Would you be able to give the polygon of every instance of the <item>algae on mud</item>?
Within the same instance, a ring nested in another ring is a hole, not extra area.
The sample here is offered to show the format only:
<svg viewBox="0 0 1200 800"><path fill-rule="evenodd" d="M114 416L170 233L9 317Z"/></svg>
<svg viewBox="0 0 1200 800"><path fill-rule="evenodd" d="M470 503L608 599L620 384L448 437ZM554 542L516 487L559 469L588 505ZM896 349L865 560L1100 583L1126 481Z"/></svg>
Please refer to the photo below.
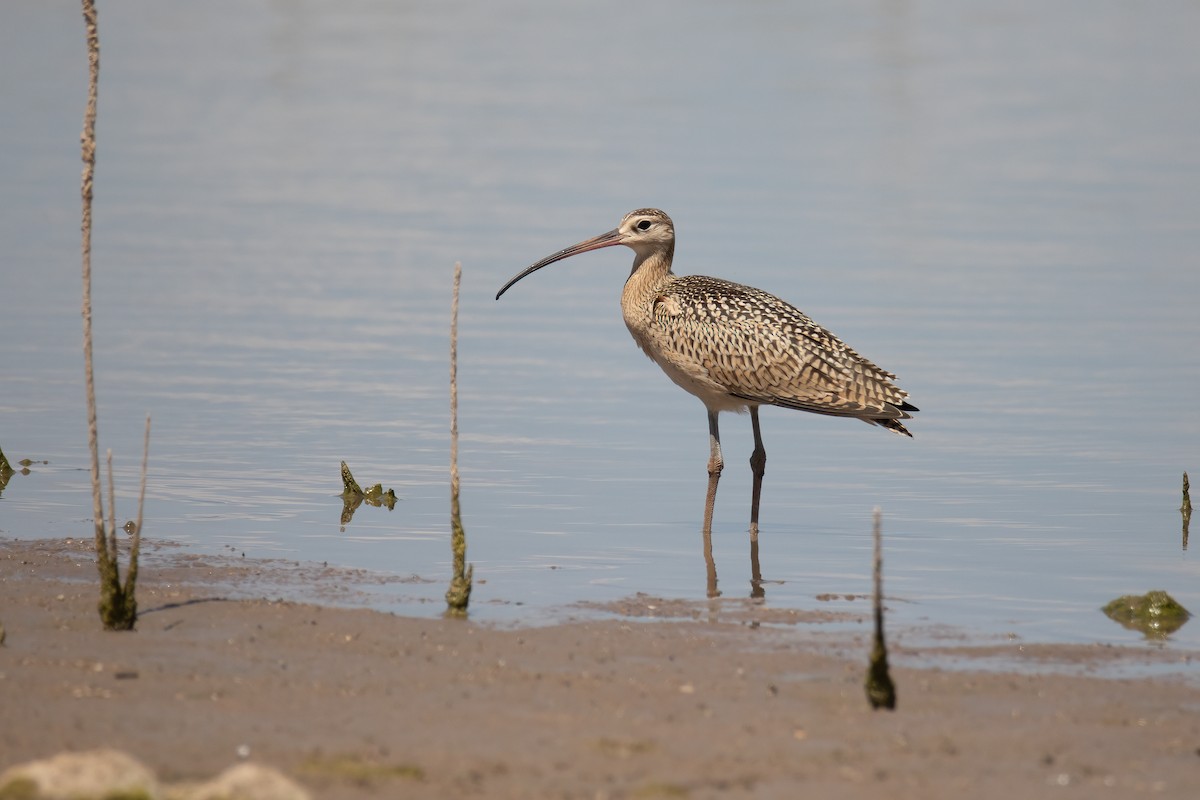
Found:
<svg viewBox="0 0 1200 800"><path fill-rule="evenodd" d="M1104 606L1103 611L1107 616L1128 629L1142 632L1147 639L1165 639L1178 630L1187 622L1191 614L1164 590L1153 590L1143 595L1127 595L1115 599Z"/></svg>
<svg viewBox="0 0 1200 800"><path fill-rule="evenodd" d="M0 493L2 493L7 486L11 478L16 474L27 475L31 474L30 467L36 463L46 464L50 462L44 461L37 462L28 458L20 459L17 463L20 469L14 469L1 448L0 450Z"/></svg>
<svg viewBox="0 0 1200 800"><path fill-rule="evenodd" d="M358 784L371 785L394 779L423 780L425 776L424 770L418 766L406 763L383 763L353 755L341 755L321 756L309 757L299 765L299 771L310 777L337 779L348 779Z"/></svg>
<svg viewBox="0 0 1200 800"><path fill-rule="evenodd" d="M344 504L340 519L343 532L352 519L355 512L363 502L376 507L384 506L390 511L394 509L397 498L393 489L383 490L382 484L378 483L363 490L354 478L345 461L341 461L340 470L344 488L341 495Z"/></svg>
<svg viewBox="0 0 1200 800"><path fill-rule="evenodd" d="M0 449L0 494L5 489L10 479L15 473L4 454L2 449Z"/></svg>

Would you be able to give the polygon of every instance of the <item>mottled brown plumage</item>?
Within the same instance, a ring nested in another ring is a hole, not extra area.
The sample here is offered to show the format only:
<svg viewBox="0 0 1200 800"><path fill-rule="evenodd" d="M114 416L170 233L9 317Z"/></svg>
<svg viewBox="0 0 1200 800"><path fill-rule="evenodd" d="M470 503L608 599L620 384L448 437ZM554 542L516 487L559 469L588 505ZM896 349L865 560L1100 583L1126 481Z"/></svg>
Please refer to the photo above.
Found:
<svg viewBox="0 0 1200 800"><path fill-rule="evenodd" d="M674 228L670 217L658 209L640 209L627 214L616 229L553 254L518 274L497 293L497 300L511 285L538 269L578 253L619 244L630 247L637 254L620 299L624 320L636 343L675 383L701 400L708 410L710 431L709 494L706 505L705 530L709 532L716 485L723 465L716 416L721 411L751 411L756 446L751 461L755 479L750 534L757 536L758 500L765 463L757 413L760 405L772 405L828 415L856 418L911 437L902 422L919 409L906 401L907 393L892 383L895 376L867 360L798 309L775 296L755 288L705 276L676 276L671 271L674 248Z"/></svg>

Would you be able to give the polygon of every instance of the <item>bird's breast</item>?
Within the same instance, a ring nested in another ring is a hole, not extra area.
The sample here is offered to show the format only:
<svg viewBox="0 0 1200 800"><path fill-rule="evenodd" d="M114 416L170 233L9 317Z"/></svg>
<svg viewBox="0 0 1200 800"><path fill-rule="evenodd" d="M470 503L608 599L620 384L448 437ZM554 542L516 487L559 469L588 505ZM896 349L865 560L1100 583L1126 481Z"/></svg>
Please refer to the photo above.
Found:
<svg viewBox="0 0 1200 800"><path fill-rule="evenodd" d="M692 317L676 295L665 291L646 294L633 303L625 296L622 303L624 320L633 338L641 350L658 365L672 382L697 397L711 410L744 411L748 405L745 400L731 395L728 387L713 378L700 345L704 332L687 323Z"/></svg>

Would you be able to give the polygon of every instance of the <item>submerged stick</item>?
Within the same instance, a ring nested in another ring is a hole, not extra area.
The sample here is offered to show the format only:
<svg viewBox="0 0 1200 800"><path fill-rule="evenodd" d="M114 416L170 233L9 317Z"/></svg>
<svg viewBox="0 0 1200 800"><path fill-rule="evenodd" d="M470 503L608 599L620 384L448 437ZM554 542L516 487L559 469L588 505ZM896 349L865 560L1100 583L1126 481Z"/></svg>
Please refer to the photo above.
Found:
<svg viewBox="0 0 1200 800"><path fill-rule="evenodd" d="M874 641L865 683L866 694L873 709L885 708L894 711L896 704L896 690L889 673L883 627L882 555L881 510L877 507L874 511L874 595L873 599L874 617Z"/></svg>
<svg viewBox="0 0 1200 800"><path fill-rule="evenodd" d="M450 347L450 427L451 440L450 459L451 539L453 560L453 573L450 586L445 595L449 614L466 616L472 586L473 568L466 565L466 537L461 518L459 494L458 449L457 393L457 327L460 285L461 281L461 264L456 262L454 273L451 318Z"/></svg>

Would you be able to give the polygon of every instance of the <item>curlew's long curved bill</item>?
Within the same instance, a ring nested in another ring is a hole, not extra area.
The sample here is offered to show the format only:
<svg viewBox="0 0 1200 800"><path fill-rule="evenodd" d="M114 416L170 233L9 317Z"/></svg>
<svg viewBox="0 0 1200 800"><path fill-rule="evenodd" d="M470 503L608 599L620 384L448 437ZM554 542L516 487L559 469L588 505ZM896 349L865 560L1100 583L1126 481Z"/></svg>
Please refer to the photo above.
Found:
<svg viewBox="0 0 1200 800"><path fill-rule="evenodd" d="M559 251L541 260L522 271L505 284L496 295L497 300L511 287L523 278L544 267L561 260L578 254L601 248L622 244L623 237L619 229L614 229L608 232L581 242Z"/></svg>

